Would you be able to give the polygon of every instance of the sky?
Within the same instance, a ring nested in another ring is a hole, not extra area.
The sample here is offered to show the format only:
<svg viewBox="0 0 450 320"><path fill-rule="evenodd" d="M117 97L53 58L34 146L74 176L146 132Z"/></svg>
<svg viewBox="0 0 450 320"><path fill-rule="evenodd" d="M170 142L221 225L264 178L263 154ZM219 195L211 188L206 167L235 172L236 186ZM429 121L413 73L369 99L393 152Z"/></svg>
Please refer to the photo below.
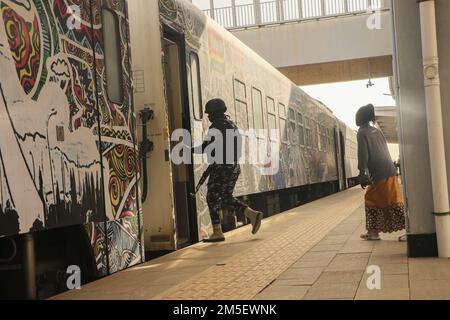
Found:
<svg viewBox="0 0 450 320"><path fill-rule="evenodd" d="M371 103L376 107L387 107L395 106L395 101L391 95L388 78L371 79L371 81L374 85L367 89L368 80L345 82L306 86L302 86L301 89L314 98L322 102L333 111L338 118L354 129L357 129L355 122L355 116L356 112L360 107Z"/></svg>
<svg viewBox="0 0 450 320"><path fill-rule="evenodd" d="M369 80L335 83L307 86L300 87L306 92L314 98L321 101L330 108L337 117L343 121L350 127L356 130L355 119L356 111L362 106L371 103L375 106L396 106L395 100L390 95L389 78L371 79L374 85L368 88L367 85ZM193 3L202 9L209 9L210 4L210 0L192 0ZM215 0L215 8L231 6L231 0ZM389 147L393 160L397 159L399 154L398 145L389 145ZM253 0L236 0L237 5L253 3ZM261 2L272 1L270 0L261 0Z"/></svg>
<svg viewBox="0 0 450 320"><path fill-rule="evenodd" d="M350 127L356 130L355 117L356 111L362 106L371 103L376 107L390 107L396 105L395 100L392 98L388 78L371 79L371 83L375 84L367 89L368 80L334 83L309 86L302 86L301 89L314 98L322 102L333 111L334 115L344 122ZM393 160L397 160L399 153L398 145L389 144L389 149Z"/></svg>

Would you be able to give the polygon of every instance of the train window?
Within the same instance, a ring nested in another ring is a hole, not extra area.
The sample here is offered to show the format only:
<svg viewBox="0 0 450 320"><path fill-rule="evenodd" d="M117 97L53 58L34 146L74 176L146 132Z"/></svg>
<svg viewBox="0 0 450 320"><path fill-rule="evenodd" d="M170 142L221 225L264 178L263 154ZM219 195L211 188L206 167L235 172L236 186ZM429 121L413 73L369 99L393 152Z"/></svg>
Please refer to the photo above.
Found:
<svg viewBox="0 0 450 320"><path fill-rule="evenodd" d="M335 150L335 142L334 129L330 129L330 144L331 150L334 154Z"/></svg>
<svg viewBox="0 0 450 320"><path fill-rule="evenodd" d="M296 126L295 111L293 109L289 108L289 122L290 128L292 132L295 132L296 128Z"/></svg>
<svg viewBox="0 0 450 320"><path fill-rule="evenodd" d="M313 147L317 150L319 145L318 140L318 125L317 121L313 120L312 119L313 131Z"/></svg>
<svg viewBox="0 0 450 320"><path fill-rule="evenodd" d="M269 137L271 141L277 141L278 135L277 129L278 129L277 123L277 119L275 107L275 102L273 98L267 97L266 101L267 105L268 126L269 132ZM274 131L276 135L274 136L272 135L272 131Z"/></svg>
<svg viewBox="0 0 450 320"><path fill-rule="evenodd" d="M275 104L274 99L273 99L269 97L267 97L267 102L266 100L268 113L276 114L275 109Z"/></svg>
<svg viewBox="0 0 450 320"><path fill-rule="evenodd" d="M247 98L246 93L246 86L244 83L237 79L234 80L235 98L237 99L244 100Z"/></svg>
<svg viewBox="0 0 450 320"><path fill-rule="evenodd" d="M236 113L237 123L240 129L245 130L249 129L248 112L248 108L247 104L238 100L237 99L235 104L236 108Z"/></svg>
<svg viewBox="0 0 450 320"><path fill-rule="evenodd" d="M318 135L319 133L318 138L319 138L318 147L319 151L322 151L323 146L324 146L323 142L322 131L322 127L319 123L318 125Z"/></svg>
<svg viewBox="0 0 450 320"><path fill-rule="evenodd" d="M237 123L241 129L246 130L249 128L248 109L246 91L246 85L238 79L235 79L234 82L235 105L236 111L236 117Z"/></svg>
<svg viewBox="0 0 450 320"><path fill-rule="evenodd" d="M280 103L279 104L279 109L280 125L280 129L281 141L283 142L287 142L288 140L287 126L286 115L286 107L284 104Z"/></svg>
<svg viewBox="0 0 450 320"><path fill-rule="evenodd" d="M322 151L326 151L327 149L327 134L326 129L323 125L319 124L319 143L320 141L319 150Z"/></svg>
<svg viewBox="0 0 450 320"><path fill-rule="evenodd" d="M328 128L325 128L325 138L327 143L326 150L329 151L330 151L330 145L329 130Z"/></svg>
<svg viewBox="0 0 450 320"><path fill-rule="evenodd" d="M307 117L306 116L304 120L305 134L305 145L309 147L310 145L310 134L309 130L310 130L309 122L309 118Z"/></svg>
<svg viewBox="0 0 450 320"><path fill-rule="evenodd" d="M289 120L295 122L295 112L294 110L290 108L289 111Z"/></svg>
<svg viewBox="0 0 450 320"><path fill-rule="evenodd" d="M333 148L331 140L331 129L327 128L326 130L327 146L329 147L326 149L330 152L331 152Z"/></svg>
<svg viewBox="0 0 450 320"><path fill-rule="evenodd" d="M200 71L199 59L196 53L192 52L190 55L190 72L192 87L192 93L191 91L192 99L192 105L194 113L194 118L197 120L202 120L203 116L202 100L201 95Z"/></svg>
<svg viewBox="0 0 450 320"><path fill-rule="evenodd" d="M303 115L301 113L297 113L297 122L302 125L303 125Z"/></svg>
<svg viewBox="0 0 450 320"><path fill-rule="evenodd" d="M269 113L268 116L268 125L269 131L270 129L269 136L271 141L277 141L277 131L276 119L276 115L274 114ZM275 137L274 135L273 137L272 130L276 130L273 132L276 133Z"/></svg>
<svg viewBox="0 0 450 320"><path fill-rule="evenodd" d="M297 121L299 129L299 141L300 145L305 145L305 140L303 116L301 113L297 113Z"/></svg>
<svg viewBox="0 0 450 320"><path fill-rule="evenodd" d="M116 104L122 104L124 99L123 84L122 76L123 76L120 42L119 19L114 11L104 8L102 10L102 15L104 50L104 55L106 74L106 80L107 94L110 101Z"/></svg>
<svg viewBox="0 0 450 320"><path fill-rule="evenodd" d="M308 130L307 128L308 138L307 136L308 140L307 145L312 148L314 147L314 136L313 127L314 123L312 119L310 118L307 119Z"/></svg>
<svg viewBox="0 0 450 320"><path fill-rule="evenodd" d="M259 129L264 129L263 109L262 100L262 95L261 91L255 88L252 88L252 101L253 105L254 125L254 129L258 130Z"/></svg>
<svg viewBox="0 0 450 320"><path fill-rule="evenodd" d="M280 129L281 141L283 142L287 142L288 140L287 128L286 119L280 118Z"/></svg>
<svg viewBox="0 0 450 320"><path fill-rule="evenodd" d="M286 119L286 106L284 104L280 103L279 104L279 113L280 117Z"/></svg>

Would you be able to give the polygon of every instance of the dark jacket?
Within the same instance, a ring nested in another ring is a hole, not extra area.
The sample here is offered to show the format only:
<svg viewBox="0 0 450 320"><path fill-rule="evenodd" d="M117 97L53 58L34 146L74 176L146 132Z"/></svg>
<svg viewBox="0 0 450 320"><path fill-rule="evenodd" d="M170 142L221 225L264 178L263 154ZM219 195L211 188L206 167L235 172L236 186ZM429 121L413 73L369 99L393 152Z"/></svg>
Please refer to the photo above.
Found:
<svg viewBox="0 0 450 320"><path fill-rule="evenodd" d="M209 129L202 145L194 149L194 153L203 153L207 152L208 160L208 164L237 164L242 156L242 137L237 126L236 126L232 120L225 116L213 120L212 124ZM208 145L211 147L207 149ZM217 150L219 153L215 154Z"/></svg>
<svg viewBox="0 0 450 320"><path fill-rule="evenodd" d="M361 126L357 134L358 148L358 168L360 172L360 175L366 175L368 170L371 181L376 182L388 178L392 176L396 176L397 172L389 152L386 140L382 132L378 129L367 124L362 126Z"/></svg>

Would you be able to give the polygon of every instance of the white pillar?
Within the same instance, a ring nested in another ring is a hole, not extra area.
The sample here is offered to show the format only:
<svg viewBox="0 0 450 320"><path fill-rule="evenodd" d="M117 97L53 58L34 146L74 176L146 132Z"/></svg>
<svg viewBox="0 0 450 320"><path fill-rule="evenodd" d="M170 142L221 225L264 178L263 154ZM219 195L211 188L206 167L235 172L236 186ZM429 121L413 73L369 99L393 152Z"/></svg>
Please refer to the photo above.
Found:
<svg viewBox="0 0 450 320"><path fill-rule="evenodd" d="M321 4L320 2L321 8L321 14L319 15L324 16L325 16L325 0L321 0Z"/></svg>
<svg viewBox="0 0 450 320"><path fill-rule="evenodd" d="M237 23L236 8L236 0L231 0L232 12L233 27L237 27Z"/></svg>
<svg viewBox="0 0 450 320"><path fill-rule="evenodd" d="M439 62L437 40L435 5L435 0L426 0L420 2L420 14L424 76L425 96L426 100L427 118L432 185L433 199L439 257L444 258L450 258L450 210L448 192L446 162L443 128L439 70Z"/></svg>
<svg viewBox="0 0 450 320"><path fill-rule="evenodd" d="M215 19L215 13L214 0L210 0L210 15L212 19Z"/></svg>
<svg viewBox="0 0 450 320"><path fill-rule="evenodd" d="M278 13L279 21L283 21L285 20L284 9L284 0L278 0Z"/></svg>
<svg viewBox="0 0 450 320"><path fill-rule="evenodd" d="M260 25L261 23L261 7L260 0L253 0L255 16L255 23L256 25Z"/></svg>
<svg viewBox="0 0 450 320"><path fill-rule="evenodd" d="M302 0L298 0L298 16L299 14L298 18L299 20L303 19L303 13Z"/></svg>

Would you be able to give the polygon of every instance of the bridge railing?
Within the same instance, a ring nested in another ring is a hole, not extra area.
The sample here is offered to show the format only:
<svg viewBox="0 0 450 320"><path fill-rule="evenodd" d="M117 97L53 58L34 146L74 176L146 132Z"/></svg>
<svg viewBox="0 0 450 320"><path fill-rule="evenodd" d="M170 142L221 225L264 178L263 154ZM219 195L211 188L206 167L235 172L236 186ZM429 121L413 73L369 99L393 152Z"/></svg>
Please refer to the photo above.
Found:
<svg viewBox="0 0 450 320"><path fill-rule="evenodd" d="M383 0L276 0L268 1L260 0L250 4L240 5L204 10L205 13L217 21L219 24L228 29L243 28L288 22L341 16L368 12L386 9Z"/></svg>

